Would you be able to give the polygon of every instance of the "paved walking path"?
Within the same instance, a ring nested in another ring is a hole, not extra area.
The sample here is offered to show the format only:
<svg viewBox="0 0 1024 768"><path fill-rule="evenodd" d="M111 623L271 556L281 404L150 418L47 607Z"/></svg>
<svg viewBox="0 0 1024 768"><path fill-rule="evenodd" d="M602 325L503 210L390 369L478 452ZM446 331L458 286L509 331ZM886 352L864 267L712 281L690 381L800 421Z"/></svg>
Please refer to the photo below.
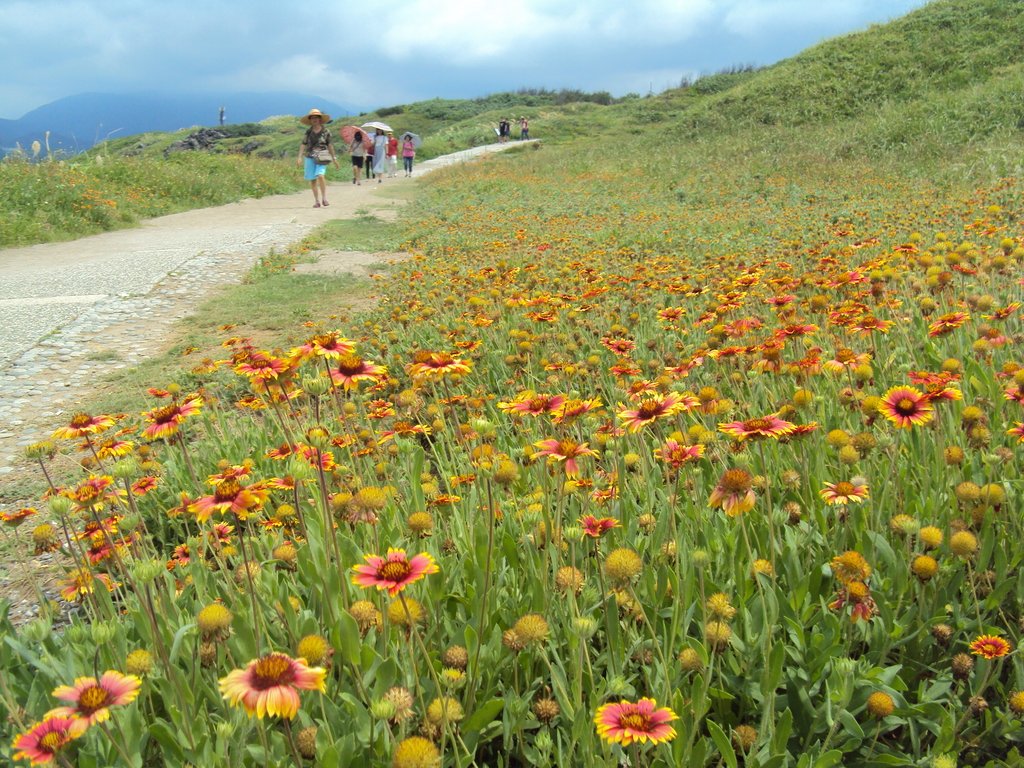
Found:
<svg viewBox="0 0 1024 768"><path fill-rule="evenodd" d="M311 192L274 196L150 219L135 229L105 233L69 242L0 250L0 483L17 468L21 448L46 437L73 412L75 403L87 393L94 380L110 370L131 366L163 350L175 324L192 313L198 304L219 287L239 282L261 256L299 241L327 220L352 218L363 211L386 217L403 203L373 192L412 182L424 173L518 145L510 142L475 148L416 164L414 178L398 177L352 185L345 164L329 186L330 207L313 209Z"/></svg>

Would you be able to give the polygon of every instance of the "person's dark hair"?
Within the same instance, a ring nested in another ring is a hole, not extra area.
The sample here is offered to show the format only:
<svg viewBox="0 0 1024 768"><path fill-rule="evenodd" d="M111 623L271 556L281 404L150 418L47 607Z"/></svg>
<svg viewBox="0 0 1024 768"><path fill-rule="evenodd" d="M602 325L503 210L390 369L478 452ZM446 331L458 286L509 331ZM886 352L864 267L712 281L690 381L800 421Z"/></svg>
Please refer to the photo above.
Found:
<svg viewBox="0 0 1024 768"><path fill-rule="evenodd" d="M354 141L361 141L363 137L363 135L361 131L356 131L354 135Z"/></svg>

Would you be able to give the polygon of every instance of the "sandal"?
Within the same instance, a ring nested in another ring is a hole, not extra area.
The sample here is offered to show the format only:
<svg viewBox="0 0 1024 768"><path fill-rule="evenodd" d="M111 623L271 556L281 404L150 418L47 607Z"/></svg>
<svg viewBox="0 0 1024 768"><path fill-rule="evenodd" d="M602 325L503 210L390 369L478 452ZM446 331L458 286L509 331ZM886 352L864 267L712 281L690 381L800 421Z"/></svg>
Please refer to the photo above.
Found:
<svg viewBox="0 0 1024 768"><path fill-rule="evenodd" d="M327 200L323 200L322 204L324 208L329 206L329 202Z"/></svg>
<svg viewBox="0 0 1024 768"><path fill-rule="evenodd" d="M318 201L312 206L315 208L319 208L321 207L321 203Z"/></svg>

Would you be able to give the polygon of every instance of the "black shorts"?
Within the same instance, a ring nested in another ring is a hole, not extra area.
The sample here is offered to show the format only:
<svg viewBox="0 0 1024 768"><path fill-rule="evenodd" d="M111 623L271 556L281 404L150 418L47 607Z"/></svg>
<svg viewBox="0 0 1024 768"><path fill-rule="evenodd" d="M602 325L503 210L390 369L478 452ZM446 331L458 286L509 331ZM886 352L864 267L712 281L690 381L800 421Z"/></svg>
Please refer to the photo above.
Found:
<svg viewBox="0 0 1024 768"><path fill-rule="evenodd" d="M364 164L364 156L352 156L351 160L353 166L359 168L363 168Z"/></svg>

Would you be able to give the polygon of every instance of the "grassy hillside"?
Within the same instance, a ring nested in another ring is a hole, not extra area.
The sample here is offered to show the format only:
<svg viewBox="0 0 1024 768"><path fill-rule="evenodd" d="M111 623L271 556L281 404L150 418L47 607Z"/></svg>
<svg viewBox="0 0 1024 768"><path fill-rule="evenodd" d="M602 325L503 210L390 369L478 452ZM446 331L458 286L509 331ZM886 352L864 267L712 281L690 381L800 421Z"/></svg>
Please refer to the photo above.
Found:
<svg viewBox="0 0 1024 768"><path fill-rule="evenodd" d="M916 172L1012 175L1020 171L1024 76L1024 3L1001 0L938 0L897 21L825 42L774 66L757 71L724 72L656 96L615 100L603 93L528 91L498 94L471 100L432 100L388 107L358 116L335 116L334 126L383 119L398 131L411 130L424 137L420 160L495 140L493 128L501 117L528 116L533 137L558 144L583 139L608 155L628 135L648 145L654 158L673 142L697 143L711 157L740 154L743 161L771 164L779 153L804 156L806 163L818 163L870 154L883 156ZM190 132L144 134L113 140L67 163L84 182L53 186L53 169L1 167L0 246L74 237L119 226L168 211L223 202L223 191L248 196L298 187L292 159L302 138L302 127L295 116L277 116L259 123L224 127L230 135L199 152L172 152L172 145L187 138ZM195 154L232 155L232 162L217 164L221 182L237 173L240 182L217 185L222 192L206 194L201 184L182 182L182 167L192 162L201 177L205 162ZM136 161L146 182L143 194L135 195L117 185L130 178ZM95 164L100 156L109 164L105 170ZM60 188L59 200L48 190Z"/></svg>

